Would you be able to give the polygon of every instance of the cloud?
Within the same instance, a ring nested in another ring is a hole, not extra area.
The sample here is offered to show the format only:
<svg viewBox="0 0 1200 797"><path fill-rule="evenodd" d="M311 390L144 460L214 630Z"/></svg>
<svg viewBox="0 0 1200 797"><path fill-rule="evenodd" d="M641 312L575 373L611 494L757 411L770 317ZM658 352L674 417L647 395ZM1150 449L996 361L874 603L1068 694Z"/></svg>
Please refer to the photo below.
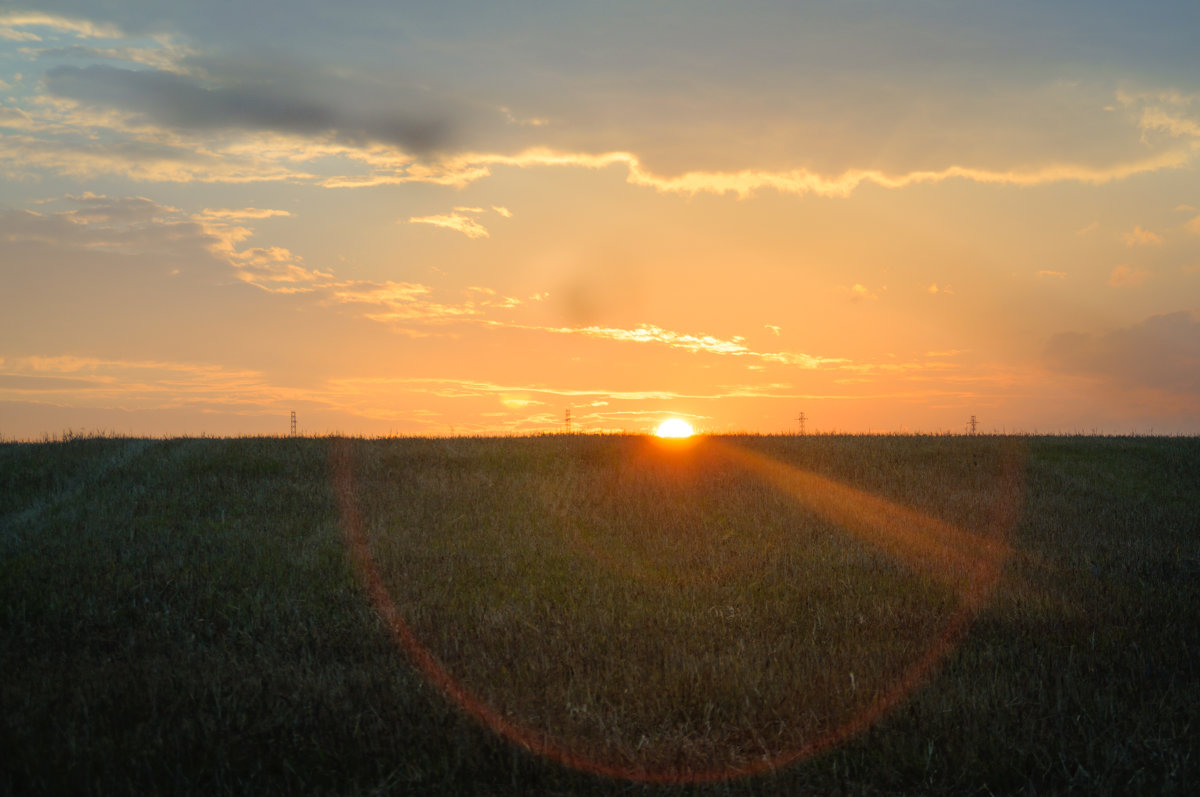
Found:
<svg viewBox="0 0 1200 797"><path fill-rule="evenodd" d="M409 223L427 224L452 230L459 232L473 239L490 237L487 229L474 219L469 216L454 212L456 213L434 215L421 217L412 217L408 219Z"/></svg>
<svg viewBox="0 0 1200 797"><path fill-rule="evenodd" d="M1146 245L1160 245L1163 241L1162 237L1137 225L1133 230L1122 235L1122 239L1127 246Z"/></svg>
<svg viewBox="0 0 1200 797"><path fill-rule="evenodd" d="M641 158L627 150L596 153L576 152L536 147L511 155L475 152L443 157L434 162L405 164L400 171L357 177L329 178L324 184L333 188L421 182L460 187L490 176L495 167L566 167L601 169L616 165L625 166L629 184L648 187L662 193L734 195L742 200L768 188L781 194L847 197L866 184L892 189L957 180L996 185L1033 186L1070 182L1098 185L1145 173L1186 168L1196 160L1195 148L1167 150L1145 158L1102 166L1059 163L1032 169L991 169L952 165L940 169L890 173L875 169L848 169L842 172L826 174L804 168L784 170L692 171L673 176L659 174L645 167Z"/></svg>
<svg viewBox="0 0 1200 797"><path fill-rule="evenodd" d="M948 285L942 285L940 286L936 283L931 283L926 290L930 295L953 295L954 293L953 289Z"/></svg>
<svg viewBox="0 0 1200 797"><path fill-rule="evenodd" d="M275 217L284 217L291 216L290 212L285 210L253 208L227 209L207 208L194 216L198 219L221 221L231 221L254 220Z"/></svg>
<svg viewBox="0 0 1200 797"><path fill-rule="evenodd" d="M0 14L0 37L18 40L41 40L33 33L16 31L21 28L48 28L52 30L74 34L84 38L121 38L125 35L119 27L111 24L96 23L89 20L36 12L11 12L6 14Z"/></svg>
<svg viewBox="0 0 1200 797"><path fill-rule="evenodd" d="M1107 284L1113 287L1135 287L1144 284L1150 276L1150 272L1142 269L1137 269L1125 264L1116 266L1110 276Z"/></svg>
<svg viewBox="0 0 1200 797"><path fill-rule="evenodd" d="M42 52L48 57L123 59L154 66L148 69L119 68L107 63L52 66L45 74L46 100L60 103L60 124L42 135L0 145L0 156L13 174L39 167L78 177L114 173L141 180L191 181L304 180L332 187L359 187L412 182L459 186L488 177L496 167L625 168L627 182L662 192L688 195L711 193L746 198L766 189L793 195L847 197L866 184L896 189L951 180L1023 186L1064 182L1103 183L1141 173L1186 168L1196 163L1198 147L1186 141L1131 159L1112 150L1083 162L1013 156L1008 163L1038 163L1033 167L997 166L978 153L964 151L932 161L932 168L884 168L868 156L838 167L695 169L687 166L713 162L713 151L730 152L699 140L678 173L662 173L648 165L663 149L660 137L647 134L659 124L651 119L631 120L630 126L647 128L631 137L598 125L605 134L554 138L539 125L522 126L519 135L502 132L515 126L488 118L484 103L398 75L348 66L316 68L301 61L276 64L263 59L204 56L163 39L157 48L56 48ZM606 148L638 141L642 148Z"/></svg>
<svg viewBox="0 0 1200 797"><path fill-rule="evenodd" d="M1037 277L1042 278L1047 278L1062 279L1066 277L1066 272L1051 270L1039 270L1037 273Z"/></svg>
<svg viewBox="0 0 1200 797"><path fill-rule="evenodd" d="M451 213L409 218L409 223L419 223L428 224L445 228L460 232L472 239L489 237L491 233L475 217L488 212L486 208L462 206L456 206ZM507 208L494 206L490 209L504 218L511 218L512 214Z"/></svg>
<svg viewBox="0 0 1200 797"><path fill-rule="evenodd" d="M185 252L208 253L232 268L237 279L268 291L290 293L313 290L333 277L329 273L307 268L300 257L286 248L275 246L245 246L253 231L234 222L248 218L263 218L287 213L281 211L250 209L239 211L206 211L190 216L173 207L157 203L144 197L114 197L87 192L52 199L41 204L53 207L68 206L65 210L42 212L23 210L0 212L0 241L24 241L85 250L178 256Z"/></svg>
<svg viewBox="0 0 1200 797"><path fill-rule="evenodd" d="M1187 310L1172 313L1152 316L1134 326L1096 334L1072 332L1059 333L1048 341L1044 355L1051 366L1064 371L1102 377L1126 386L1151 388L1200 397L1200 319Z"/></svg>
<svg viewBox="0 0 1200 797"><path fill-rule="evenodd" d="M116 68L101 63L84 67L64 65L48 69L43 80L49 93L89 105L108 107L144 116L146 120L170 128L194 131L238 130L288 133L311 137L327 137L356 147L373 141L394 145L407 152L425 154L442 148L449 140L449 120L424 113L389 110L364 111L343 105L330 98L307 95L283 75L273 75L260 84L206 85L193 76L165 70Z"/></svg>
<svg viewBox="0 0 1200 797"><path fill-rule="evenodd" d="M195 406L247 407L261 413L263 405L275 405L288 398L303 398L302 394L271 385L260 371L233 368L207 363L137 360L60 355L12 357L0 361L0 400L55 403L67 400L75 407L117 407L139 410Z"/></svg>
<svg viewBox="0 0 1200 797"><path fill-rule="evenodd" d="M297 166L304 161L304 148L298 145L283 154L271 149L234 144L225 148L194 142L166 140L156 132L133 132L120 128L98 127L80 118L48 123L44 118L27 117L25 127L50 128L35 135L0 135L0 167L11 177L34 177L40 169L83 180L110 174L137 181L187 183L192 182L214 182L235 183L292 180L312 180L316 177Z"/></svg>
<svg viewBox="0 0 1200 797"><path fill-rule="evenodd" d="M1076 235L1085 235L1098 229L1100 225L1098 221L1092 221L1092 222L1076 231Z"/></svg>
<svg viewBox="0 0 1200 797"><path fill-rule="evenodd" d="M442 324L479 317L496 310L509 310L521 304L520 300L500 295L492 289L479 287L467 288L465 300L454 303L439 302L432 298L433 288L421 284L389 281L381 283L362 281L333 282L323 286L329 301L340 304L356 304L374 306L380 309L366 312L363 316L371 320L391 324L398 331L419 336L425 333L413 331L412 324ZM488 323L504 325L502 321L493 321Z"/></svg>
<svg viewBox="0 0 1200 797"><path fill-rule="evenodd" d="M1118 101L1137 115L1137 124L1142 133L1142 143L1150 143L1153 133L1172 138L1200 138L1200 94L1187 94L1172 90L1132 92L1123 90L1117 92Z"/></svg>
<svg viewBox="0 0 1200 797"><path fill-rule="evenodd" d="M275 246L263 247L251 247L239 250L222 246L217 248L235 269L237 278L268 292L283 293L312 292L334 276L330 273L306 268L302 263L302 259L287 248Z"/></svg>
<svg viewBox="0 0 1200 797"><path fill-rule="evenodd" d="M847 289L850 300L856 302L864 300L878 300L878 295L872 292L862 285L857 283Z"/></svg>
<svg viewBox="0 0 1200 797"><path fill-rule="evenodd" d="M508 107L500 107L498 109L505 119L508 124L513 124L521 126L526 126L539 127L547 125L551 122L547 119L535 117L525 118L520 118L514 115Z"/></svg>
<svg viewBox="0 0 1200 797"><path fill-rule="evenodd" d="M60 58L119 61L139 64L169 71L174 71L181 60L191 53L189 49L161 40L155 47L95 47L76 44L66 47L44 48L31 52L41 58Z"/></svg>
<svg viewBox="0 0 1200 797"><path fill-rule="evenodd" d="M86 193L82 195L57 198L53 202L58 205L67 205L68 209L47 211L13 210L0 213L0 242L35 242L59 248L75 248L99 251L171 254L181 249L203 250L217 242L200 225L189 220L175 209L141 197L112 198L96 194Z"/></svg>
<svg viewBox="0 0 1200 797"><path fill-rule="evenodd" d="M577 335L596 339L628 343L651 343L691 352L750 358L773 363L796 366L805 369L816 369L824 367L843 367L850 361L840 358L830 358L800 353L784 352L757 352L746 346L743 337L737 336L727 339L701 334L682 333L647 324L632 328L594 326L578 327L559 327L526 325L510 322L484 321L488 326L565 335Z"/></svg>

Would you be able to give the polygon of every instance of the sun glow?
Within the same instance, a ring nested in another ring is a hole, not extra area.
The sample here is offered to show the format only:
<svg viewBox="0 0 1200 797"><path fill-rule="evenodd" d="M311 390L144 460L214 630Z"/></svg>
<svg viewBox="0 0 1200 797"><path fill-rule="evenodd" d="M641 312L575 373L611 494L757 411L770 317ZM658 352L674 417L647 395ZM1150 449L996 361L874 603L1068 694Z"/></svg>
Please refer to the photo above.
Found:
<svg viewBox="0 0 1200 797"><path fill-rule="evenodd" d="M694 431L690 424L680 419L672 418L664 421L657 427L656 436L664 438L686 438L692 436Z"/></svg>

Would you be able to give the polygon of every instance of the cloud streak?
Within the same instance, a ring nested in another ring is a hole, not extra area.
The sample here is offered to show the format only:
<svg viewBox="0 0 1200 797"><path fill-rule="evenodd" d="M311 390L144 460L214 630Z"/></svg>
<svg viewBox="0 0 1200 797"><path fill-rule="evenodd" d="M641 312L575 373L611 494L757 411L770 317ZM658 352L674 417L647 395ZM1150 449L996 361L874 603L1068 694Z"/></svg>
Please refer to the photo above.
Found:
<svg viewBox="0 0 1200 797"><path fill-rule="evenodd" d="M297 398L297 393L270 384L261 372L247 369L232 369L215 364L145 360L130 360L63 355L12 357L0 360L0 400L43 401L53 403L69 396L73 405L135 409L158 409L200 405L260 406Z"/></svg>
<svg viewBox="0 0 1200 797"><path fill-rule="evenodd" d="M630 152L587 153L534 148L512 155L493 153L473 153L444 158L432 164L414 164L395 174L377 173L362 177L337 177L323 181L327 187L355 187L387 184L428 183L460 187L490 176L495 167L537 168L548 167L599 169L622 165L627 171L627 182L663 193L693 196L699 194L731 195L744 200L765 189L787 195L847 198L865 184L894 189L959 180L984 184L1029 187L1068 182L1096 185L1122 180L1134 175L1186 168L1195 162L1200 148L1195 145L1167 150L1145 158L1101 166L1061 163L1030 169L990 169L953 165L940 169L891 173L875 169L850 169L838 174L823 174L805 169L782 170L694 171L674 176L658 174L645 167L640 157Z"/></svg>
<svg viewBox="0 0 1200 797"><path fill-rule="evenodd" d="M471 239L486 238L490 235L488 229L470 216L455 212L453 213L408 218L408 223L426 224L459 232Z"/></svg>
<svg viewBox="0 0 1200 797"><path fill-rule="evenodd" d="M40 41L41 37L32 32L18 30L26 28L47 28L53 31L71 33L84 38L121 38L126 34L116 25L93 22L89 20L36 12L12 12L0 15L0 37L16 40Z"/></svg>

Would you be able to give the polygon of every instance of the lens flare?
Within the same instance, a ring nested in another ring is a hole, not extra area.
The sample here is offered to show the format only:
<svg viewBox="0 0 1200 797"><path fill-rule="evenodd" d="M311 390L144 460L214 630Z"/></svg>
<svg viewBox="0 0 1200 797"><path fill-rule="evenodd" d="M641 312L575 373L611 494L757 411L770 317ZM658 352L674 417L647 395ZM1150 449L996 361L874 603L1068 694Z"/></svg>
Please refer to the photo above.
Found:
<svg viewBox="0 0 1200 797"><path fill-rule="evenodd" d="M999 453L994 479L1000 493L977 530L965 528L745 446L705 437L705 444L719 459L752 475L845 533L896 560L915 576L932 578L958 595L947 607L943 621L926 636L913 639L915 656L905 661L848 715L831 715L831 726L810 738L764 751L760 757L744 762L698 767L692 763L656 765L606 759L603 752L573 743L497 708L455 676L409 625L385 582L384 574L371 549L359 504L354 446L347 440L334 441L328 454L331 476L348 553L372 604L394 641L428 682L482 724L521 748L563 765L600 776L641 783L701 784L757 775L824 753L863 733L928 682L965 635L978 612L985 607L1012 551L1007 541L1019 517L1022 455L1018 446L1005 446Z"/></svg>

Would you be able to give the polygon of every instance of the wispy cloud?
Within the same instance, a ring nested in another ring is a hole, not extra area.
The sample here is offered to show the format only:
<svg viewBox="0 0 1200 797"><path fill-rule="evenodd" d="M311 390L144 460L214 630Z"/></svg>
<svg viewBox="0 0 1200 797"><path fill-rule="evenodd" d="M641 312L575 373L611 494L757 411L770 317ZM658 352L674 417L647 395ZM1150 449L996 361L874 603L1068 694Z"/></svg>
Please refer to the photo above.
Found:
<svg viewBox="0 0 1200 797"><path fill-rule="evenodd" d="M494 291L476 288L467 291L467 299L451 304L432 299L433 289L428 286L414 283L353 281L328 285L329 296L333 302L345 304L362 304L379 308L364 312L366 318L379 322L410 325L417 322L439 324L485 314L488 310L515 307L520 300L497 296Z"/></svg>
<svg viewBox="0 0 1200 797"><path fill-rule="evenodd" d="M848 295L850 300L856 302L867 300L878 300L878 295L861 284L857 283L846 289Z"/></svg>
<svg viewBox="0 0 1200 797"><path fill-rule="evenodd" d="M1136 268L1126 264L1115 266L1109 277L1108 284L1113 287L1134 287L1142 285L1146 282L1150 275L1149 271L1142 269Z"/></svg>
<svg viewBox="0 0 1200 797"><path fill-rule="evenodd" d="M1162 91L1137 91L1119 90L1116 99L1126 108L1136 114L1137 123L1142 132L1142 143L1149 143L1153 133L1173 138L1193 139L1200 138L1200 94L1188 94L1173 89Z"/></svg>
<svg viewBox="0 0 1200 797"><path fill-rule="evenodd" d="M409 218L407 222L434 225L459 232L473 239L490 237L489 231L477 220L478 216L488 213L488 209L479 207L456 206L452 213ZM506 219L511 218L512 214L506 207L493 206L490 210Z"/></svg>
<svg viewBox="0 0 1200 797"><path fill-rule="evenodd" d="M84 38L121 38L125 35L120 28L112 24L98 23L84 19L37 12L10 12L0 15L0 36L17 40L41 40L37 35L20 29L34 28L39 29L44 28L56 31L72 33Z"/></svg>
<svg viewBox="0 0 1200 797"><path fill-rule="evenodd" d="M376 174L359 182L352 178L335 178L325 184L339 187L388 183L423 182L459 186L490 176L493 168L504 166L522 168L549 166L601 169L620 164L628 170L627 182L667 193L691 194L731 194L744 199L766 188L784 194L847 197L865 183L895 189L956 179L986 184L1033 186L1067 182L1102 184L1145 173L1184 168L1196 161L1196 147L1166 150L1150 157L1101 167L1064 163L1032 169L997 170L955 165L940 169L893 173L872 169L852 169L829 176L803 168L781 171L745 170L734 172L694 171L675 176L658 175L645 167L639 157L628 151L589 153L533 148L514 155L471 153L444 158L435 164L413 164L402 173L390 175Z"/></svg>
<svg viewBox="0 0 1200 797"><path fill-rule="evenodd" d="M1133 230L1122 234L1122 239L1127 246L1148 245L1160 245L1163 241L1161 236L1151 231L1144 229L1138 224Z"/></svg>
<svg viewBox="0 0 1200 797"><path fill-rule="evenodd" d="M209 208L196 214L195 218L206 220L233 221L256 220L275 217L284 217L291 216L290 212L285 210L257 208L227 209Z"/></svg>
<svg viewBox="0 0 1200 797"><path fill-rule="evenodd" d="M283 246L243 246L254 232L239 222L291 215L287 212L268 209L248 208L244 209L206 209L191 217L210 238L207 249L230 265L239 280L272 293L290 293L311 292L334 277L332 273L307 267L300 256Z"/></svg>
<svg viewBox="0 0 1200 797"><path fill-rule="evenodd" d="M748 358L809 369L840 365L849 362L841 358L829 358L800 353L784 352L760 352L750 349L741 335L726 339L704 334L679 333L650 324L629 328L595 326L577 327L561 327L526 325L489 320L490 325L524 330L566 335L573 335L624 343L656 344L691 352Z"/></svg>
<svg viewBox="0 0 1200 797"><path fill-rule="evenodd" d="M489 237L489 231L472 217L456 212L447 214L442 214L419 217L412 217L408 218L408 223L427 224L459 232L473 239Z"/></svg>
<svg viewBox="0 0 1200 797"><path fill-rule="evenodd" d="M68 395L73 406L145 409L207 405L228 407L262 408L297 396L297 392L271 385L260 371L232 368L206 363L114 359L61 355L12 357L0 361L0 399L9 400L55 402Z"/></svg>

